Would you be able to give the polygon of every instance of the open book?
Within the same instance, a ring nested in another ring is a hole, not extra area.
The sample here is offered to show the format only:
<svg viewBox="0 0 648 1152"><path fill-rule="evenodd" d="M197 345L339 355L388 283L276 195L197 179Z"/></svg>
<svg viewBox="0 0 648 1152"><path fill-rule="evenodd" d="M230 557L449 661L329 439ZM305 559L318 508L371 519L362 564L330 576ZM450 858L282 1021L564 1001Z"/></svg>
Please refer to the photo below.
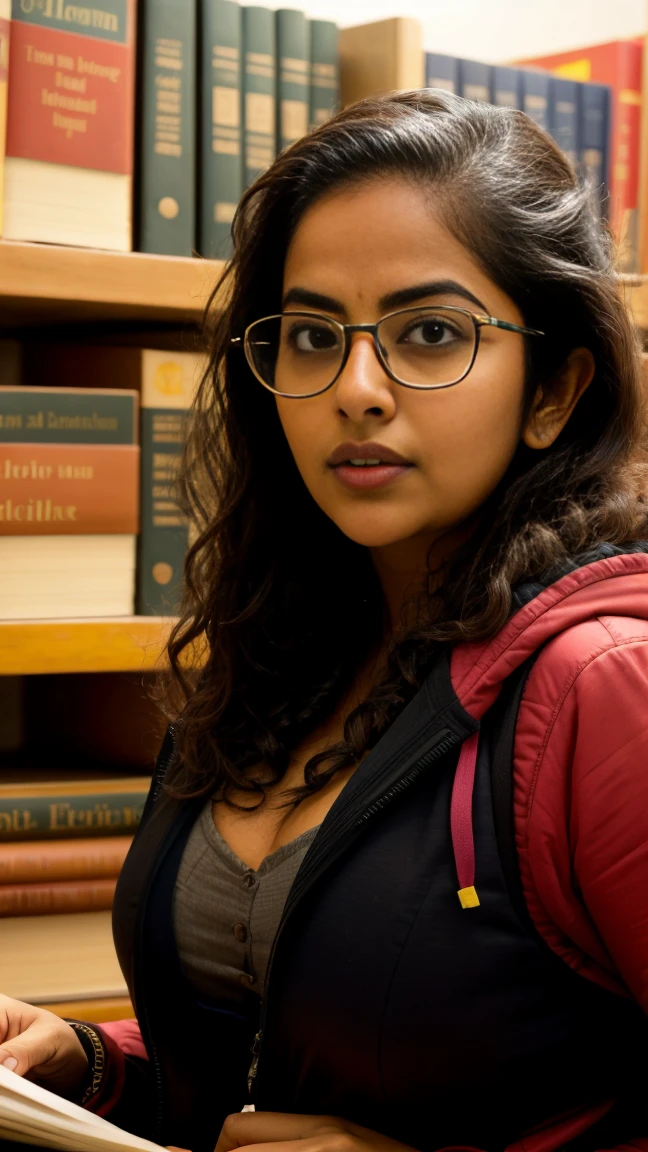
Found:
<svg viewBox="0 0 648 1152"><path fill-rule="evenodd" d="M73 1152L122 1152L129 1149L141 1152L165 1152L160 1146L126 1132L105 1120L0 1066L0 1139L10 1140Z"/></svg>

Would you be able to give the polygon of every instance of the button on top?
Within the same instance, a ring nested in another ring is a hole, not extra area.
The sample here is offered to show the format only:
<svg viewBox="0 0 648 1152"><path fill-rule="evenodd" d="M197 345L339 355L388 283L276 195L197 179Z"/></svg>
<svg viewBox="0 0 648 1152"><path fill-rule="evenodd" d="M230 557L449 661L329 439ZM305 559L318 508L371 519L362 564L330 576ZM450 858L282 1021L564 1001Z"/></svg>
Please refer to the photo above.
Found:
<svg viewBox="0 0 648 1152"><path fill-rule="evenodd" d="M249 872L244 875L243 881L246 887L250 888L254 886L257 882L257 878L253 872Z"/></svg>
<svg viewBox="0 0 648 1152"><path fill-rule="evenodd" d="M233 933L237 941L242 943L246 942L248 936L248 932L244 923L238 923L233 926Z"/></svg>

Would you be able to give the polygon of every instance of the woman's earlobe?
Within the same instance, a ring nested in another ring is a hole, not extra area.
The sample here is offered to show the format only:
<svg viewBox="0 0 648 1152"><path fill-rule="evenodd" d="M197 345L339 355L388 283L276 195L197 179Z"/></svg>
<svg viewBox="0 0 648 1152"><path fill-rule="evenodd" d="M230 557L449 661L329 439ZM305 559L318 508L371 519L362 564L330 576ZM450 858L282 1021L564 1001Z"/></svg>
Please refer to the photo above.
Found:
<svg viewBox="0 0 648 1152"><path fill-rule="evenodd" d="M538 388L535 398L522 435L523 442L532 449L540 450L549 447L557 438L569 419L578 401L591 382L595 372L595 362L591 351L586 348L577 348L572 351L550 384L545 388Z"/></svg>

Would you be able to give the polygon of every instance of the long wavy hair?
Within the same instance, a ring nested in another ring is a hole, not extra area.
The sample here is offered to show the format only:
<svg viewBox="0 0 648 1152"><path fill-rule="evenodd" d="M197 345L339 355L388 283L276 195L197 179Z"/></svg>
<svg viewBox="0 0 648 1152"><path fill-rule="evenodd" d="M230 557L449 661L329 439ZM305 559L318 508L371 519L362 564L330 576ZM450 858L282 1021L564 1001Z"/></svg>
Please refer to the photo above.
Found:
<svg viewBox="0 0 648 1152"><path fill-rule="evenodd" d="M304 787L290 795L293 803L323 787L338 771L358 763L420 686L432 662L446 645L494 636L515 609L514 588L603 541L618 545L646 534L640 467L644 420L638 344L615 278L613 244L593 205L597 192L584 186L550 137L521 112L464 101L442 92L423 90L363 101L350 107L281 154L243 197L234 222L234 254L215 291L210 312L211 360L193 411L181 482L184 507L196 534L186 560L186 591L180 618L168 643L175 698L177 761L169 786L177 797L245 790L262 803L266 785L280 781L299 742L339 706L355 675L381 636L383 602L368 550L347 539L316 505L300 477L280 425L273 396L259 386L232 340L258 317L281 311L282 275L287 246L306 209L332 189L385 178L406 179L426 191L445 224L522 312L525 324L547 333L542 341L528 342L526 412L539 385L548 385L572 348L586 345L595 356L596 374L558 439L542 452L520 446L504 479L482 509L477 529L434 578L415 626L404 627L391 641L384 678L345 719L343 740L307 762ZM206 661L199 675L187 671L187 652L201 644ZM264 764L263 785L248 769Z"/></svg>

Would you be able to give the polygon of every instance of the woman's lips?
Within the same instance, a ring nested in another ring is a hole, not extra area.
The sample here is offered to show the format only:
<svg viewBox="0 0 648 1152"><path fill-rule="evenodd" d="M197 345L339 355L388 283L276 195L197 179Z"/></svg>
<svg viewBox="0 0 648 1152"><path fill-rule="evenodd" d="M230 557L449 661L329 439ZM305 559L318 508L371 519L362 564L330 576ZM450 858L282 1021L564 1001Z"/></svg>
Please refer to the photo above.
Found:
<svg viewBox="0 0 648 1152"><path fill-rule="evenodd" d="M398 464L382 463L374 465L355 466L346 462L332 466L332 470L343 485L350 489L361 489L368 490L381 488L392 483L412 468L411 464Z"/></svg>

